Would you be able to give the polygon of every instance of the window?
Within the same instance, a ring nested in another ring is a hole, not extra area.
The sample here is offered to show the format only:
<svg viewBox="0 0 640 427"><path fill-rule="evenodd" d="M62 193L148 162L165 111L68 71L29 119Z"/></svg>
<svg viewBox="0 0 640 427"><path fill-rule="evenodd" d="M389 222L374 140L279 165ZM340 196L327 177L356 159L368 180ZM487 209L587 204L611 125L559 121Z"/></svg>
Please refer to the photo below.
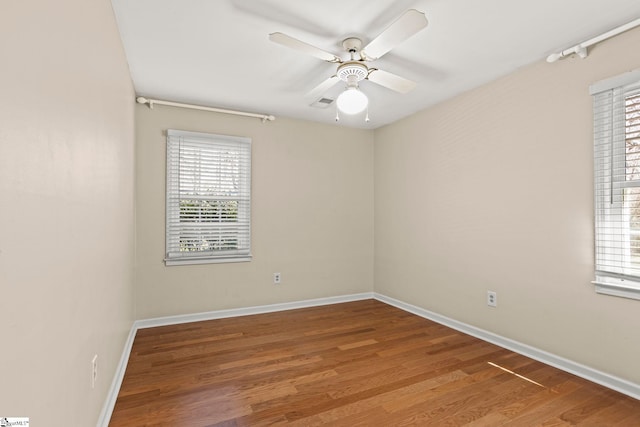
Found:
<svg viewBox="0 0 640 427"><path fill-rule="evenodd" d="M591 92L593 96L594 118L595 218L595 251L596 277L594 282L597 292L619 296L640 299L640 70L592 85Z"/></svg>
<svg viewBox="0 0 640 427"><path fill-rule="evenodd" d="M171 130L167 131L167 183L166 206L166 265L247 261L251 260L250 247L250 204L251 140L247 138Z"/></svg>

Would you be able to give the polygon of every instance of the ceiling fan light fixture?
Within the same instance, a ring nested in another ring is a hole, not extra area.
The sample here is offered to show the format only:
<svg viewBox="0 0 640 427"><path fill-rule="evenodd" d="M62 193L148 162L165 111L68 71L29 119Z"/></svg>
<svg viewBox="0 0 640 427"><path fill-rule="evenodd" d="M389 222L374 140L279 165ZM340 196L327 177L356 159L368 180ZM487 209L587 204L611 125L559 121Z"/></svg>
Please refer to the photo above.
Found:
<svg viewBox="0 0 640 427"><path fill-rule="evenodd" d="M359 113L365 110L368 105L368 97L356 87L348 87L345 91L340 94L336 100L337 107L343 113L351 115Z"/></svg>

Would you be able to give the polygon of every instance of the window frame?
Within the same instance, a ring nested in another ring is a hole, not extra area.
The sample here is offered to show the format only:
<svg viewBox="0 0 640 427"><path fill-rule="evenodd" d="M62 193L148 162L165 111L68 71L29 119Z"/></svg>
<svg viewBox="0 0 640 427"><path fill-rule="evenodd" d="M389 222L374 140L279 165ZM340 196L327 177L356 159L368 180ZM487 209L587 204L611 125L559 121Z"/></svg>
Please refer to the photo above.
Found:
<svg viewBox="0 0 640 427"><path fill-rule="evenodd" d="M197 264L246 262L251 261L251 138L245 137L233 136L169 129L166 133L165 252L165 266ZM237 201L236 221L231 221L195 221L191 218L187 220L183 204L184 200L195 200L219 202ZM237 239L237 247L232 249L221 249L186 251L181 249L188 234L202 241L216 235L217 231L219 239ZM237 190L228 195L198 193L196 187L201 191L201 185L208 179L207 185L211 185L212 180L219 185L230 180L237 184ZM192 163L200 161L202 156L209 160L205 165L208 178L203 178L193 165L190 169L180 163L185 161L187 153L191 154ZM223 152L237 156L237 167L235 172L223 174ZM194 222L203 226L194 226Z"/></svg>
<svg viewBox="0 0 640 427"><path fill-rule="evenodd" d="M595 274L594 284L596 293L640 300L640 266L633 266L631 262L631 239L632 232L629 226L629 207L625 202L625 192L629 189L640 187L640 180L627 180L627 152L625 126L627 118L625 108L626 98L640 94L640 70L635 70L618 76L595 83L589 88L593 99L594 153Z"/></svg>

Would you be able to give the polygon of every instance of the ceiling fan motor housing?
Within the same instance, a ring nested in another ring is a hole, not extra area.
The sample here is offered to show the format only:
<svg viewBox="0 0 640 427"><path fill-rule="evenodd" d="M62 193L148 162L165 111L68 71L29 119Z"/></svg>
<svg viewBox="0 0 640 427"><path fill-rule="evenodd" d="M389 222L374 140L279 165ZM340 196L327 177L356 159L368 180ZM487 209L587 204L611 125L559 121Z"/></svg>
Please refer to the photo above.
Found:
<svg viewBox="0 0 640 427"><path fill-rule="evenodd" d="M356 83L364 79L368 76L368 70L367 66L361 63L353 61L355 62L347 62L339 66L337 70L337 76L342 80L348 83Z"/></svg>

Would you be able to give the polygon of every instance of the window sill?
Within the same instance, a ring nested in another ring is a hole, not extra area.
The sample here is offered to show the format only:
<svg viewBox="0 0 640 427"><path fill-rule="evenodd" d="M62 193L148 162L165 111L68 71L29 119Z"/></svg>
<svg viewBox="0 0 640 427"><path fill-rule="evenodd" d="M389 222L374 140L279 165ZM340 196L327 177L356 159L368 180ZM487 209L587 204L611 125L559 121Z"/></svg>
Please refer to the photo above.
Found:
<svg viewBox="0 0 640 427"><path fill-rule="evenodd" d="M189 265L206 264L235 263L242 262L248 262L252 260L252 255L242 256L223 258L191 258L169 259L164 260L166 266Z"/></svg>
<svg viewBox="0 0 640 427"><path fill-rule="evenodd" d="M601 277L592 282L595 286L596 293L638 300L640 300L640 282Z"/></svg>

